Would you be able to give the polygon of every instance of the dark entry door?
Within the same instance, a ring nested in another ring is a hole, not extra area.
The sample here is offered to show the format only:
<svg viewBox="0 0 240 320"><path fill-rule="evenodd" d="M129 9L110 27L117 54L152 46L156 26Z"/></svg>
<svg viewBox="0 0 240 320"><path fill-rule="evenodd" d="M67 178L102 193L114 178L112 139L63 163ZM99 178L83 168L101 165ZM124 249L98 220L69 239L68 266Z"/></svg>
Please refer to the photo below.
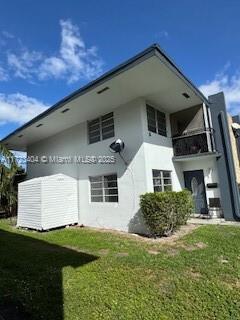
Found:
<svg viewBox="0 0 240 320"><path fill-rule="evenodd" d="M193 199L194 199L195 208L195 212L197 213L206 214L207 212L207 208L206 191L204 181L204 177L203 170L195 170L193 171L184 171L184 173L185 187L192 192Z"/></svg>

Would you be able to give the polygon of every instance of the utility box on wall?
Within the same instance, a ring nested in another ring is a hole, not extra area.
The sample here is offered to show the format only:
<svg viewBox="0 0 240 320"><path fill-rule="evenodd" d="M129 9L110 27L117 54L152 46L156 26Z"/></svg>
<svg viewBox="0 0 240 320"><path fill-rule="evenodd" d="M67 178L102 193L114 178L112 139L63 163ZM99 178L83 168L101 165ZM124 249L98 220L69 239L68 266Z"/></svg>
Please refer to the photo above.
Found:
<svg viewBox="0 0 240 320"><path fill-rule="evenodd" d="M71 177L61 174L54 175L36 178L22 182L18 186L18 211L17 226L40 230L46 230L63 226L76 223L78 222L78 195L77 180Z"/></svg>

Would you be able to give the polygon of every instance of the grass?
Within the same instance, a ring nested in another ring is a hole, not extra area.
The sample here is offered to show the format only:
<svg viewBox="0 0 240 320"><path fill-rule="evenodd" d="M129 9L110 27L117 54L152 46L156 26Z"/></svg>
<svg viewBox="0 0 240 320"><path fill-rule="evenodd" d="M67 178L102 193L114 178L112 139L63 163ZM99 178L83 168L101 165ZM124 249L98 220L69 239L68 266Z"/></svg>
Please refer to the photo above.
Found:
<svg viewBox="0 0 240 320"><path fill-rule="evenodd" d="M172 244L165 244L135 240L128 237L116 234L85 229L75 229L71 228L53 231L48 233L41 233L18 230L11 226L8 220L1 220L0 225L0 301L10 301L16 304L21 304L33 320L42 319L66 320L95 319L148 319L152 320L171 319L232 319L240 319L240 228L225 226L202 226L183 238Z"/></svg>

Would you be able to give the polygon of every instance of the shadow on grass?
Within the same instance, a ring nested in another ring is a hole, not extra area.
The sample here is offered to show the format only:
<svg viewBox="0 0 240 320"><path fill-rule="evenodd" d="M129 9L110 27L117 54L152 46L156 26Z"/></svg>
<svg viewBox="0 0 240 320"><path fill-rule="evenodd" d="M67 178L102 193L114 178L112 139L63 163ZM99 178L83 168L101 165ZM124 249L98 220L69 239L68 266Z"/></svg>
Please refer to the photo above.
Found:
<svg viewBox="0 0 240 320"><path fill-rule="evenodd" d="M63 309L63 292L62 269L68 266L75 268L82 266L97 259L98 257L79 252L30 237L1 230L0 231L0 314L7 319L13 320L22 319L46 319L64 320Z"/></svg>

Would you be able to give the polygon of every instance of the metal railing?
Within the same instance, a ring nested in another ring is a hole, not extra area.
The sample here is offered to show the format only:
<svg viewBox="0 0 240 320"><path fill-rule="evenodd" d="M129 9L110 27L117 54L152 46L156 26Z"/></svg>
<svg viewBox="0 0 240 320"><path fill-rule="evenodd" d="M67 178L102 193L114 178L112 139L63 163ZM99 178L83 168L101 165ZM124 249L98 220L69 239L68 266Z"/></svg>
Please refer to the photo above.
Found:
<svg viewBox="0 0 240 320"><path fill-rule="evenodd" d="M203 130L196 130L193 132L177 137L172 138L173 144L174 156L183 156L187 155L200 154L209 152L213 152L215 148L214 145L213 129L207 129Z"/></svg>

